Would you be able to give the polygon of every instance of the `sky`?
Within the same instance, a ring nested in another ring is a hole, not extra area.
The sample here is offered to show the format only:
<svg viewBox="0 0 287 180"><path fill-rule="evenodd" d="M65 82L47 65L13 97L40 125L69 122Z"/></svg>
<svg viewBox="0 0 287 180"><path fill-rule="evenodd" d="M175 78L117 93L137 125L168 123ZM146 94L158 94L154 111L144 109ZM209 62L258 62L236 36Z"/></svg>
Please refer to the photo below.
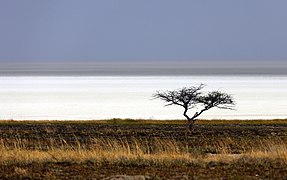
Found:
<svg viewBox="0 0 287 180"><path fill-rule="evenodd" d="M180 61L193 62L202 61L211 62L226 61L233 63L241 61L257 63L266 62L287 62L287 56L287 0L281 0L165 0L40 0L0 0L0 62L119 62L123 61L136 62L173 62Z"/></svg>

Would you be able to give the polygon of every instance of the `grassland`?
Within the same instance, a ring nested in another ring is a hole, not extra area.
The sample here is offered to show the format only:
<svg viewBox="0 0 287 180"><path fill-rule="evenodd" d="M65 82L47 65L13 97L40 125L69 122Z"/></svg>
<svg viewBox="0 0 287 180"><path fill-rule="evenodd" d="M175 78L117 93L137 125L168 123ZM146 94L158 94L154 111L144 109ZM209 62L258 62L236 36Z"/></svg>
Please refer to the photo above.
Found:
<svg viewBox="0 0 287 180"><path fill-rule="evenodd" d="M287 177L287 120L204 120L198 121L193 132L189 132L184 121L164 121L120 119L97 121L0 121L0 178L13 179L25 178L42 179L93 179L100 179L107 178L117 175L129 175L144 179L227 179L283 179Z"/></svg>

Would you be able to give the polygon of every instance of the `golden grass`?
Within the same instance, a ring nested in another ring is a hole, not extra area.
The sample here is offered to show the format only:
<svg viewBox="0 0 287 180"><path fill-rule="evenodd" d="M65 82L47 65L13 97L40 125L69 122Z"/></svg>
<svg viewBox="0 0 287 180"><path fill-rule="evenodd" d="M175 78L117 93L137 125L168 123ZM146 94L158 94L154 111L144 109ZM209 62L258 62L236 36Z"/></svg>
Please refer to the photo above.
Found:
<svg viewBox="0 0 287 180"><path fill-rule="evenodd" d="M229 137L218 142L215 148L218 153L216 154L204 154L190 151L191 148L174 140L154 139L149 140L133 139L131 142L124 139L92 139L89 148L77 142L73 145L69 144L63 139L61 141L60 146L52 143L47 147L41 146L41 144L35 149L29 149L25 144L25 140L17 139L12 143L7 144L2 138L0 141L0 164L19 164L51 162L73 162L80 163L90 161L100 165L108 164L113 165L143 165L158 166L181 165L204 164L212 162L230 163L235 162L240 159L246 159L259 161L262 159L278 160L279 159L287 163L287 143L280 140L273 140L267 139L263 140L249 150L241 153L242 154L230 154L230 147L229 147L233 140ZM18 169L14 171L24 174L26 170ZM250 149L249 147L245 149Z"/></svg>
<svg viewBox="0 0 287 180"><path fill-rule="evenodd" d="M257 147L254 147L253 150L250 151L246 153L249 156L255 158L265 158L282 159L286 161L287 161L287 143L283 141L279 140L275 140L271 141L263 141L261 142L261 146Z"/></svg>

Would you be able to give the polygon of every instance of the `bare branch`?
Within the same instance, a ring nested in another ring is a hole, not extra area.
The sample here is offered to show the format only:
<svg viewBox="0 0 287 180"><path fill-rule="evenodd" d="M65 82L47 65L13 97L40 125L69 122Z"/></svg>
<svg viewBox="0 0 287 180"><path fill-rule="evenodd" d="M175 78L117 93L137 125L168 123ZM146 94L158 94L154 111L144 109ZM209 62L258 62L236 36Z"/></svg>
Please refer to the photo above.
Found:
<svg viewBox="0 0 287 180"><path fill-rule="evenodd" d="M157 91L153 96L154 99L159 99L164 101L168 103L164 106L174 105L173 104L189 108L197 103L197 99L198 97L201 93L200 91L204 86L202 83L200 86L196 87L184 87L180 89L171 91L167 91L161 92L162 91Z"/></svg>
<svg viewBox="0 0 287 180"><path fill-rule="evenodd" d="M184 107L184 112L183 114L186 118L188 120L190 129L196 120L196 118L202 114L204 112L214 107L216 107L220 109L225 109L234 110L235 104L233 97L229 94L219 91L213 91L209 92L205 95L204 96L201 90L204 88L204 84L200 84L199 86L184 87L176 90L170 91L163 91L165 92L157 91L154 95L153 93L153 98L155 99L159 99L165 101L167 104L164 106L177 105ZM188 110L196 107L198 108L202 107L200 111L196 112L192 117L189 117L187 113Z"/></svg>
<svg viewBox="0 0 287 180"><path fill-rule="evenodd" d="M234 109L235 103L232 96L226 93L219 91L212 91L213 92L209 92L207 95L199 97L199 103L203 104L206 109L209 109L215 107L222 109Z"/></svg>

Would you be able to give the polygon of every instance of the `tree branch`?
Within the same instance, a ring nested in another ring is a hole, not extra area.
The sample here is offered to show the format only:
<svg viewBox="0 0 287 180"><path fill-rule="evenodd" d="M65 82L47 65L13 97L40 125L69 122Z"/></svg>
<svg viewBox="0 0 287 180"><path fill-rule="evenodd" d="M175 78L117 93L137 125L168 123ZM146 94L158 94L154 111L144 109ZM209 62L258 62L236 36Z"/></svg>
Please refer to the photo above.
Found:
<svg viewBox="0 0 287 180"><path fill-rule="evenodd" d="M228 94L223 92L217 91L213 91L209 92L205 95L201 95L203 94L201 91L204 86L205 85L201 84L197 87L184 87L180 89L171 91L167 91L163 92L158 91L154 94L153 95L154 99L159 99L164 101L167 103L165 106L175 105L182 106L184 109L183 116L188 120L190 131L192 127L192 126L196 120L196 118L202 114L203 112L208 110L214 107L216 107L220 109L227 109L234 110L235 103L231 95ZM195 113L192 117L189 117L187 113L189 109L191 109L197 107L197 106L204 107L200 111Z"/></svg>

